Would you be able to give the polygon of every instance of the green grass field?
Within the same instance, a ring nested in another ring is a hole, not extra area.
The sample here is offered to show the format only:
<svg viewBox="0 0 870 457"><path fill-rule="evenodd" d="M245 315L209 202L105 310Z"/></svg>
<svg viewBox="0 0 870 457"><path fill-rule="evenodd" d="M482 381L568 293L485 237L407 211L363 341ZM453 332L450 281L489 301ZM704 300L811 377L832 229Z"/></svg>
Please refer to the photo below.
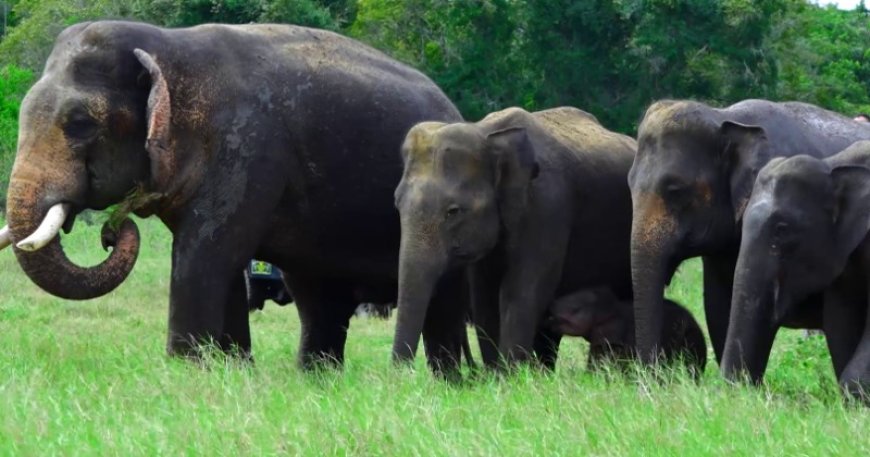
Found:
<svg viewBox="0 0 870 457"><path fill-rule="evenodd" d="M215 360L207 369L164 356L164 346L168 296L170 235L157 220L141 221L143 241L139 262L129 279L111 295L88 302L68 302L43 293L24 276L8 249L0 255L0 455L379 455L398 456L421 455L620 455L870 455L870 410L843 404L838 394L822 337L803 338L801 332L782 331L776 343L765 388L733 387L721 382L713 362L699 386L684 376L665 384L585 373L585 342L567 339L556 374L548 375L529 370L505 380L490 378L455 386L433 379L420 360L416 370L391 368L389 360L393 323L370 319L352 320L344 372L302 374L294 365L300 325L294 308L271 305L252 316L256 365L251 367ZM693 309L701 320L700 264L694 260L683 265L668 294ZM102 256L98 226L77 225L75 233L63 239L70 256L83 263L96 263Z"/></svg>

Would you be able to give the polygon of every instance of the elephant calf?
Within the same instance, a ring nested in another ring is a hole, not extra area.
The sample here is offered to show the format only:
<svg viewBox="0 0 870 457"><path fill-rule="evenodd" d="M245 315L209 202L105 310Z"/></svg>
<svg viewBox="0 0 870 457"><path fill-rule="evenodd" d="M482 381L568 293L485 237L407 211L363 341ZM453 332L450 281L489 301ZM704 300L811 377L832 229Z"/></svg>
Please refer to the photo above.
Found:
<svg viewBox="0 0 870 457"><path fill-rule="evenodd" d="M588 366L594 369L607 360L625 361L636 357L633 302L619 299L607 287L582 290L556 299L550 309L551 315L548 324L554 330L562 334L585 338L590 344ZM707 351L704 336L698 324L687 309L670 300L665 300L663 320L662 348L665 360L670 361L681 360L695 377L703 373L706 363Z"/></svg>
<svg viewBox="0 0 870 457"><path fill-rule="evenodd" d="M731 317L722 365L723 374L731 380L747 375L756 383L762 380L776 330L793 316L808 314L809 304L823 315L823 327L838 381L845 392L870 401L870 328L868 304L870 263L870 141L861 141L824 160L805 155L773 160L761 169L745 211L742 229L742 242L735 275ZM806 297L823 293L823 303L807 302Z"/></svg>

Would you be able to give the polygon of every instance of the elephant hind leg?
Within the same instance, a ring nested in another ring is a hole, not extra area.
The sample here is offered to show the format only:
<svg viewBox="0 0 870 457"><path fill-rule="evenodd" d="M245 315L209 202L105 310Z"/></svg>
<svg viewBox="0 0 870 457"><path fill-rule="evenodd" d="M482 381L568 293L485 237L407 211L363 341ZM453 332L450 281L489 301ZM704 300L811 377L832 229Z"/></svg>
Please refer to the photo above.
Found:
<svg viewBox="0 0 870 457"><path fill-rule="evenodd" d="M286 280L293 293L301 324L300 346L298 356L298 364L304 371L325 367L339 367L343 366L345 345L350 319L357 305L353 298L351 288L335 282L318 279L308 279L287 275Z"/></svg>

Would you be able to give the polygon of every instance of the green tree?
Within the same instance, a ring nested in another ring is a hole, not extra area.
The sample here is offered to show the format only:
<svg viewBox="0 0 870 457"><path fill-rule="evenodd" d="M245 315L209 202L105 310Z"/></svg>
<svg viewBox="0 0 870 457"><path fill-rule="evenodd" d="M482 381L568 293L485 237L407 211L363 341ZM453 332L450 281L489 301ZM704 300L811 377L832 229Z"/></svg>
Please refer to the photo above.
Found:
<svg viewBox="0 0 870 457"><path fill-rule="evenodd" d="M863 3L854 11L844 11L831 7L821 9L796 0L782 17L769 39L775 51L779 74L777 96L782 99L798 100L816 104L845 113L870 112L870 18Z"/></svg>
<svg viewBox="0 0 870 457"><path fill-rule="evenodd" d="M33 82L33 74L29 71L10 64L0 69L0 210L5 209L6 191L8 187L8 181L17 146L18 116L20 104L24 94Z"/></svg>

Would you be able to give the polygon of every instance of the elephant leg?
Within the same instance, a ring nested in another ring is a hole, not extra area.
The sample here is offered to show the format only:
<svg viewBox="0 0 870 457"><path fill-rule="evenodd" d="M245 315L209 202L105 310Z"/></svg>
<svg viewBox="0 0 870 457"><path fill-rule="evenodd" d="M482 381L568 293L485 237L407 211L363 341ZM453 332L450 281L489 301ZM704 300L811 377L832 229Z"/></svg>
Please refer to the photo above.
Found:
<svg viewBox="0 0 870 457"><path fill-rule="evenodd" d="M354 300L351 288L343 284L314 278L309 278L285 272L285 280L293 293L301 324L301 330L298 363L302 369L307 370L328 366L339 367L343 364L345 346L350 319L355 311L357 304Z"/></svg>
<svg viewBox="0 0 870 457"><path fill-rule="evenodd" d="M467 268L471 293L472 314L484 367L493 368L498 365L500 358L498 346L499 338L499 316L498 289L501 276L500 261L494 254Z"/></svg>
<svg viewBox="0 0 870 457"><path fill-rule="evenodd" d="M468 291L464 272L460 271L446 275L439 283L426 314L423 330L424 347L428 363L432 371L449 379L458 377L463 345L467 342L467 332L465 322L466 312L469 306Z"/></svg>
<svg viewBox="0 0 870 457"><path fill-rule="evenodd" d="M244 276L240 275L238 279L231 284L225 309L224 327L220 341L220 346L226 351L232 351L236 353L241 357L247 359L251 359L251 335L249 323L249 312L246 291L244 280Z"/></svg>
<svg viewBox="0 0 870 457"><path fill-rule="evenodd" d="M528 361L534 355L536 334L538 334L541 318L552 301L557 285L558 272L560 268L533 268L523 271L508 272L501 286L499 311L500 317L500 338L499 345L500 353L508 364ZM546 358L547 363L555 363L555 354L549 354L556 346L551 342L542 344L542 356Z"/></svg>
<svg viewBox="0 0 870 457"><path fill-rule="evenodd" d="M846 365L838 379L840 385L844 392L854 398L859 399L870 406L870 312L866 305L859 308L864 314L863 319L857 321L862 323L861 336L848 364ZM864 303L867 303L867 297L864 297Z"/></svg>
<svg viewBox="0 0 870 457"><path fill-rule="evenodd" d="M196 221L188 225L189 230L181 229L174 233L172 249L172 279L170 284L169 311L169 332L166 351L171 355L198 357L200 344L212 344L227 352L238 350L239 355L250 357L251 343L246 296L242 270L253 254L258 240L256 228L252 227L252 235L242 240L237 239L231 230L219 230L209 236L202 236L197 227L201 227L202 221Z"/></svg>
<svg viewBox="0 0 870 457"><path fill-rule="evenodd" d="M544 368L550 371L554 371L558 356L558 352L562 335L545 328L540 328L536 334L534 342L534 349L537 362Z"/></svg>
<svg viewBox="0 0 870 457"><path fill-rule="evenodd" d="M237 349L244 358L250 356L250 336L243 278L241 274L244 263L249 259L253 248L246 255L242 249L231 253L213 246L211 242L185 246L186 242L182 240L174 242L170 294L169 329L167 352L171 355L198 357L201 344L212 344L227 352Z"/></svg>
<svg viewBox="0 0 870 457"><path fill-rule="evenodd" d="M707 326L717 363L721 363L728 331L732 297L734 271L736 266L736 256L713 257L707 256L703 259L704 299L704 306Z"/></svg>
<svg viewBox="0 0 870 457"><path fill-rule="evenodd" d="M542 227L532 235L527 234L514 240L508 240L507 244L515 247L513 252L506 253L505 260L506 269L500 284L499 297L500 335L499 349L507 364L528 361L534 355L535 339L542 318L551 304L562 276L563 260L568 245L569 233L568 227L555 224ZM555 363L555 355L547 355L551 362ZM550 351L555 346L549 343Z"/></svg>
<svg viewBox="0 0 870 457"><path fill-rule="evenodd" d="M866 308L854 305L865 297L860 282L846 277L841 277L824 293L823 318L823 329L836 377L839 379L846 367L850 362L861 340L864 327Z"/></svg>

